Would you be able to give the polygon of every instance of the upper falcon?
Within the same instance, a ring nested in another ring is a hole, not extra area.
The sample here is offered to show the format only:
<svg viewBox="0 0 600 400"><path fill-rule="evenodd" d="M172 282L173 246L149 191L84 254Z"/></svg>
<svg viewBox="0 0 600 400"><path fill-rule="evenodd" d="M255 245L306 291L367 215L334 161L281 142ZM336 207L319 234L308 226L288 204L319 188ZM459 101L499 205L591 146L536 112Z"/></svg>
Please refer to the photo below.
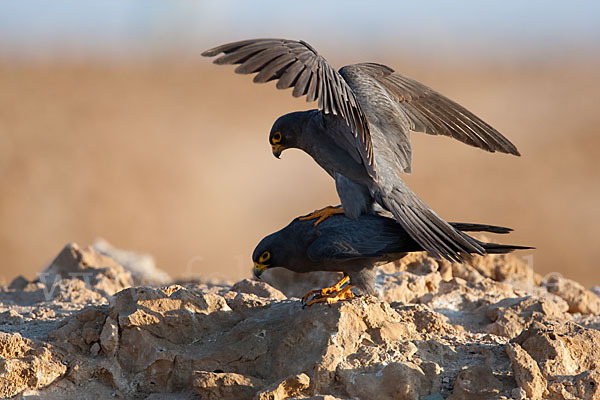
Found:
<svg viewBox="0 0 600 400"><path fill-rule="evenodd" d="M411 191L400 178L398 174L411 172L411 156L410 131L449 136L481 149L519 155L515 146L491 126L460 105L426 86L383 65L370 63L348 65L337 71L308 44L302 41L279 39L253 39L223 45L203 52L204 57L224 54L214 61L218 64L240 64L235 71L244 74L257 73L254 82L277 80L277 89L294 88L292 93L295 97L306 95L308 101L318 101L318 109L284 115L275 122L269 137L274 155L278 157L286 148L299 148L306 152L334 178L344 212L352 218L372 212L375 203L390 211L411 237L433 256L454 261L462 260L462 253L485 254L485 249L471 238L448 224Z"/></svg>

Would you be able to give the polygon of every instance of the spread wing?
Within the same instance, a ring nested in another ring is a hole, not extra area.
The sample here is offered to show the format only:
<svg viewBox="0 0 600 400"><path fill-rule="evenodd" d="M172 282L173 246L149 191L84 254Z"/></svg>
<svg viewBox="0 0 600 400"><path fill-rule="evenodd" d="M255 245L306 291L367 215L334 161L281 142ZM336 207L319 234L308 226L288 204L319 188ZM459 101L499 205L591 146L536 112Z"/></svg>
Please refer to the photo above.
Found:
<svg viewBox="0 0 600 400"><path fill-rule="evenodd" d="M373 152L368 122L352 90L339 73L334 70L329 63L308 44L302 41L279 39L252 39L222 45L205 51L201 55L211 57L222 53L225 54L215 60L215 64L241 64L236 68L235 73L246 74L257 73L253 82L260 83L277 80L277 89L294 88L292 93L294 97L307 96L307 101L318 101L318 108L325 113L341 116L354 134L353 140L369 173L372 177L376 176L373 160Z"/></svg>
<svg viewBox="0 0 600 400"><path fill-rule="evenodd" d="M408 121L410 130L435 135L449 136L469 145L491 152L497 151L515 155L520 155L516 147L507 139L491 126L462 106L424 85L395 71L387 66L373 63L366 63L346 66L339 72L349 84L363 106L362 94L357 93L356 80L369 80L385 93L388 102L394 102L400 114L396 116L397 120ZM377 109L364 110L371 123L377 119Z"/></svg>

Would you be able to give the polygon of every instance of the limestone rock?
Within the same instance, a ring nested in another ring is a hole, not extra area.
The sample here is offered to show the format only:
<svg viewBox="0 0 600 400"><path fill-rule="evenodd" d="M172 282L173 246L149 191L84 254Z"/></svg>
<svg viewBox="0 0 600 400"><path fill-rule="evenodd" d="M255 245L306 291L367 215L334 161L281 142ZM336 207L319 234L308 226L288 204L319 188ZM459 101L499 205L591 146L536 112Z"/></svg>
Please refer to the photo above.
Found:
<svg viewBox="0 0 600 400"><path fill-rule="evenodd" d="M573 387L575 388L577 396L581 399L587 399L591 400L600 398L600 369L594 369L592 370L585 371L579 374L574 377L574 383Z"/></svg>
<svg viewBox="0 0 600 400"><path fill-rule="evenodd" d="M117 349L119 340L119 328L116 321L109 316L106 319L99 337L101 347L105 354L112 356L114 355Z"/></svg>
<svg viewBox="0 0 600 400"><path fill-rule="evenodd" d="M100 331L104 323L106 316L102 308L98 307L88 307L78 314L71 318L66 319L62 321L58 328L49 333L49 338L53 341L67 345L70 351L75 351L75 348L80 351L88 352L91 345L99 339Z"/></svg>
<svg viewBox="0 0 600 400"><path fill-rule="evenodd" d="M231 399L247 399L252 398L260 384L260 380L248 377L235 373L221 373L201 371L197 371L194 375L193 384L194 391L201 396L202 399L212 400Z"/></svg>
<svg viewBox="0 0 600 400"><path fill-rule="evenodd" d="M255 398L257 400L285 400L299 395L309 387L310 383L310 378L305 374L304 373L287 378L270 386L257 394Z"/></svg>
<svg viewBox="0 0 600 400"><path fill-rule="evenodd" d="M66 366L62 364L59 357L55 352L52 346L45 344L39 345L21 337L18 333L12 334L0 332L0 397L5 398L12 397L27 389L42 389L61 377L66 372Z"/></svg>
<svg viewBox="0 0 600 400"><path fill-rule="evenodd" d="M523 297L507 298L500 301L487 307L486 315L494 322L484 329L491 333L512 338L518 335L534 321L541 321L550 318L569 318L568 314L564 316L569 307L565 301L555 296L547 296L543 298L529 297Z"/></svg>
<svg viewBox="0 0 600 400"><path fill-rule="evenodd" d="M261 282L249 279L245 279L237 283L232 286L231 291L242 293L253 294L260 297L278 300L283 300L287 298L287 296L277 289L265 282Z"/></svg>
<svg viewBox="0 0 600 400"><path fill-rule="evenodd" d="M76 279L84 282L86 286L99 293L105 296L110 296L123 289L133 285L131 274L111 258L99 253L91 247L82 249L75 243L70 243L64 248L52 262L40 275L39 280L47 286L51 287L63 280Z"/></svg>
<svg viewBox="0 0 600 400"><path fill-rule="evenodd" d="M150 285L157 286L169 284L172 280L168 273L156 267L154 259L150 254L134 252L133 251L120 249L113 246L108 242L101 238L97 238L91 247L97 252L113 259L126 270L131 273L133 284L137 286L143 285L144 286Z"/></svg>
<svg viewBox="0 0 600 400"><path fill-rule="evenodd" d="M12 281L8 287L8 289L15 290L22 290L30 283L27 279L22 276L18 276Z"/></svg>
<svg viewBox="0 0 600 400"><path fill-rule="evenodd" d="M586 371L574 376L562 376L558 377L548 386L549 394L547 398L552 400L559 399L595 400L600 398L600 370L596 369Z"/></svg>
<svg viewBox="0 0 600 400"><path fill-rule="evenodd" d="M576 282L565 278L557 274L551 274L546 277L542 283L542 285L546 287L548 291L564 299L569 304L569 312L574 313L589 314L600 315L600 297L591 291L584 288L583 286Z"/></svg>
<svg viewBox="0 0 600 400"><path fill-rule="evenodd" d="M345 385L346 392L351 393L353 397L364 398L373 398L389 400L397 399L416 400L438 391L441 386L441 378L438 371L428 374L421 368L413 362L393 362L388 364L378 364L368 368L353 370L345 370L340 372L341 383Z"/></svg>
<svg viewBox="0 0 600 400"><path fill-rule="evenodd" d="M600 382L600 317L594 314L596 295L568 281L541 280L520 258L509 255L474 257L464 264L453 264L416 253L377 269L378 297L364 296L328 306L319 304L303 309L297 297L311 289L330 285L339 279L339 274L321 273L302 275L266 270L263 281L243 280L234 285L187 281L160 287L127 286L137 281L110 257L69 244L46 271L47 280L16 279L11 285L0 287L0 367L0 396L15 395L19 398L133 398L185 400L194 398L269 399L428 399L562 399L599 398Z"/></svg>
<svg viewBox="0 0 600 400"><path fill-rule="evenodd" d="M548 379L561 375L575 375L598 367L598 360L600 360L600 331L584 328L572 322L544 321L543 323L535 322L526 331L512 340L525 349L538 364L543 375Z"/></svg>
<svg viewBox="0 0 600 400"><path fill-rule="evenodd" d="M486 365L479 365L470 367L461 371L457 378L454 386L454 390L448 400L468 400L489 399L499 394L502 390L502 383L493 373L490 367Z"/></svg>
<svg viewBox="0 0 600 400"><path fill-rule="evenodd" d="M484 280L487 276L482 275L477 269L470 265L466 264L458 263L454 263L456 264L452 264L452 276L454 277L463 279L468 282L474 283L478 283Z"/></svg>
<svg viewBox="0 0 600 400"><path fill-rule="evenodd" d="M542 278L532 270L532 268L521 258L513 254L495 254L484 256L472 256L470 259L471 266L476 269L479 273L496 281L505 282L509 282L514 286L523 288L529 286L539 285Z"/></svg>
<svg viewBox="0 0 600 400"><path fill-rule="evenodd" d="M402 270L401 272L383 273L380 276L382 299L389 302L398 301L405 303L418 302L425 296L429 295L429 299L432 293L436 293L442 281L441 275L436 271L425 274L413 274Z"/></svg>
<svg viewBox="0 0 600 400"><path fill-rule="evenodd" d="M511 361L511 365L514 376L517 383L524 391L529 398L542 398L542 397L546 391L547 383L542 374L535 360L534 360L519 344L507 344L506 351Z"/></svg>

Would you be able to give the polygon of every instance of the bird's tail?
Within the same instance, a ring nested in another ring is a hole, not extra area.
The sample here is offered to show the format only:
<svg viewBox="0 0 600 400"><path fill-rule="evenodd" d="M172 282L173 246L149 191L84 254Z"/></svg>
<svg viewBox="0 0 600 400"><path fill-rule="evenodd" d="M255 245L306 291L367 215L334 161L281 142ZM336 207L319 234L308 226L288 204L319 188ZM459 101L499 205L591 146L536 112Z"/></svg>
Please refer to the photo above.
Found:
<svg viewBox="0 0 600 400"><path fill-rule="evenodd" d="M453 262L465 262L463 254L476 254L483 255L487 252L480 242L466 234L456 227L454 227L442 219L405 185L399 177L393 181L392 190L378 189L373 195L379 204L392 213L395 219L418 244L432 256L439 259L443 258ZM470 224L462 224L466 231L475 230L476 225L480 228L486 227L490 230L504 230L498 227Z"/></svg>
<svg viewBox="0 0 600 400"><path fill-rule="evenodd" d="M451 222L450 225L463 232L487 232L497 234L507 234L513 230L510 228L492 225L469 223L459 223ZM504 254L512 252L516 250L521 250L534 249L534 247L514 245L508 245L484 242L475 239L479 245L485 249L486 253L493 254Z"/></svg>
<svg viewBox="0 0 600 400"><path fill-rule="evenodd" d="M534 249L534 247L514 245L508 245L493 243L489 243L478 241L481 246L485 249L486 253L493 254L503 254L510 253L516 250L521 250Z"/></svg>
<svg viewBox="0 0 600 400"><path fill-rule="evenodd" d="M468 223L464 223L450 222L449 224L453 227L463 232L487 232L497 234L505 234L509 233L513 231L513 229L505 227L484 224Z"/></svg>

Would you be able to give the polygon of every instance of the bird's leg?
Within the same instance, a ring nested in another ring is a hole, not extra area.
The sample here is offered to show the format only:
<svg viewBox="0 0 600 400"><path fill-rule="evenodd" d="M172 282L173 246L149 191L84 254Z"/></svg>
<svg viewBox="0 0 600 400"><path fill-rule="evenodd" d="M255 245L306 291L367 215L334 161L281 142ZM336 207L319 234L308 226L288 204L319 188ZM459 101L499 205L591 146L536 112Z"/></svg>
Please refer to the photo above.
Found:
<svg viewBox="0 0 600 400"><path fill-rule="evenodd" d="M349 276L345 275L342 279L335 284L333 286L316 290L312 290L305 294L302 299L302 304L306 304L309 297L316 294L318 298L322 298L330 294L335 293L339 293L342 291L342 287L349 281Z"/></svg>
<svg viewBox="0 0 600 400"><path fill-rule="evenodd" d="M316 226L327 218L333 215L340 214L344 214L345 212L341 206L333 207L335 206L327 206L327 207L314 211L308 215L303 217L300 217L299 220L309 220L319 218L313 225Z"/></svg>
<svg viewBox="0 0 600 400"><path fill-rule="evenodd" d="M316 303L323 303L332 304L337 302L341 300L349 299L354 297L354 295L350 290L355 286L349 285L338 292L315 298L309 301L305 305L306 307L310 306Z"/></svg>

